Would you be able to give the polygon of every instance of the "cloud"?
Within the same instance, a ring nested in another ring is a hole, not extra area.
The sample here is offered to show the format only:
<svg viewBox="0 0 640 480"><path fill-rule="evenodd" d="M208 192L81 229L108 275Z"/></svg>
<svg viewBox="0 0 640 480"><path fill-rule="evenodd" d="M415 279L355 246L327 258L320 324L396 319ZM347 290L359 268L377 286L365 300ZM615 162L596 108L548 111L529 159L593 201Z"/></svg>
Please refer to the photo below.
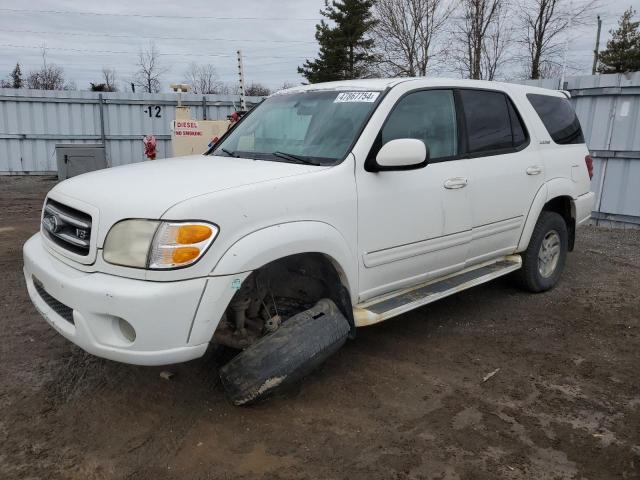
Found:
<svg viewBox="0 0 640 480"><path fill-rule="evenodd" d="M24 9L29 11L0 11L0 76L6 75L19 60L25 73L42 65L41 46L46 45L47 60L63 67L68 78L75 81L79 88L88 88L89 81L100 81L102 67L116 68L121 83L128 84L136 69L137 52L153 41L162 54L161 64L169 69L162 79L165 87L172 82L181 81L188 64L193 62L214 64L221 79L226 82L237 82L236 49L243 50L246 81L263 83L273 88L286 82L298 83L304 80L296 71L297 66L316 55L315 26L324 0L247 0L240 2L213 2L209 0L193 0L177 2L159 2L155 0L117 1L30 0L27 7L17 3L2 8ZM573 33L569 60L581 67L584 73L590 72L596 20L594 16L593 24ZM627 6L628 0L611 0L601 12L604 21L602 47L606 44L609 29L615 27L618 18ZM93 12L95 16L69 13L39 13L35 12Z"/></svg>

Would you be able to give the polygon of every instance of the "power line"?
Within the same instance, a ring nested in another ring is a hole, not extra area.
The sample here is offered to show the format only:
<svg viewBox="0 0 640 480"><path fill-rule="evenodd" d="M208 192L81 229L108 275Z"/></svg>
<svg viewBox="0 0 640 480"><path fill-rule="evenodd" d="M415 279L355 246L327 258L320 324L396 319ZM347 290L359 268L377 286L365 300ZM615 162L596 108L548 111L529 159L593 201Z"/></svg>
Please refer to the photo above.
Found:
<svg viewBox="0 0 640 480"><path fill-rule="evenodd" d="M96 33L92 32L54 32L23 30L18 30L0 29L0 32L13 33L22 33L42 35L84 36L118 38L147 38L152 39L175 40L206 41L246 42L265 43L283 43L316 44L316 41L282 40L272 40L266 39L262 40L254 39L223 38L203 37L184 37L147 35L141 34L137 35L121 34Z"/></svg>
<svg viewBox="0 0 640 480"><path fill-rule="evenodd" d="M23 49L34 49L41 50L44 48L47 50L55 50L81 53L104 54L115 54L119 55L126 54L138 55L140 52L130 51L98 50L57 47L25 45L5 44L0 44L1 47ZM215 57L230 58L235 55L215 53L158 53L159 56L200 57ZM308 56L268 56L260 55L260 58L287 59L304 59Z"/></svg>
<svg viewBox="0 0 640 480"><path fill-rule="evenodd" d="M47 10L35 10L7 8L0 8L0 10L9 13L49 14L60 15L74 15L97 16L127 17L148 18L170 19L174 20L179 19L216 20L249 20L272 21L281 21L285 20L292 21L319 21L319 18L291 17L235 17L213 16L206 16L202 15L196 16L166 15L135 14L127 13L114 13L83 11L69 11Z"/></svg>

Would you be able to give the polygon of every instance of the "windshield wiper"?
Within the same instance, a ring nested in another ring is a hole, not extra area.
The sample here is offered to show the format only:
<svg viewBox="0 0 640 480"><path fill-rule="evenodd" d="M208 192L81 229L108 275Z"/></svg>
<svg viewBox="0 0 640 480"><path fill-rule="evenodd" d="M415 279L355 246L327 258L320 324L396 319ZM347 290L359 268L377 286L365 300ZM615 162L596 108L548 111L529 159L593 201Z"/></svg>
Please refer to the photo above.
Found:
<svg viewBox="0 0 640 480"><path fill-rule="evenodd" d="M272 155L298 163L312 165L319 166L319 164L310 160L297 155L279 151L274 151L276 152L272 152Z"/></svg>
<svg viewBox="0 0 640 480"><path fill-rule="evenodd" d="M239 158L239 154L238 156L234 151L230 151L224 148L220 148L221 151L232 157Z"/></svg>

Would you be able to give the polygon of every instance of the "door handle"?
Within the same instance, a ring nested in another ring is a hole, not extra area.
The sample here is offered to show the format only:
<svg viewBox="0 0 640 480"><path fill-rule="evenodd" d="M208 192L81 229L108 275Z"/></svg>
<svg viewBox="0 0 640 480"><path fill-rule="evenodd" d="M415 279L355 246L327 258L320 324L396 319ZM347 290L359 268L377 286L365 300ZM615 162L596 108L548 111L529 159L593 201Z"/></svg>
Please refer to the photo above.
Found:
<svg viewBox="0 0 640 480"><path fill-rule="evenodd" d="M461 177L454 177L456 178L451 178L445 181L444 184L444 188L449 189L458 189L466 187L468 183L468 182L467 178Z"/></svg>
<svg viewBox="0 0 640 480"><path fill-rule="evenodd" d="M527 168L526 171L527 175L537 175L543 172L542 167L534 165Z"/></svg>

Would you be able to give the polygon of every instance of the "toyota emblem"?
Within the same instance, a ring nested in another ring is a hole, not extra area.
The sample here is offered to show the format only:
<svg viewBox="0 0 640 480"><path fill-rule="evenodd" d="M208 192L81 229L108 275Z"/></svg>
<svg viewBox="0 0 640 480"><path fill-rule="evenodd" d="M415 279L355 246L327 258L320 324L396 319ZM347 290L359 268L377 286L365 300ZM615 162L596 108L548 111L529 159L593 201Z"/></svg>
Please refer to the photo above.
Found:
<svg viewBox="0 0 640 480"><path fill-rule="evenodd" d="M57 233L61 228L61 223L56 215L52 214L46 214L43 219L43 225L45 229L51 233Z"/></svg>

